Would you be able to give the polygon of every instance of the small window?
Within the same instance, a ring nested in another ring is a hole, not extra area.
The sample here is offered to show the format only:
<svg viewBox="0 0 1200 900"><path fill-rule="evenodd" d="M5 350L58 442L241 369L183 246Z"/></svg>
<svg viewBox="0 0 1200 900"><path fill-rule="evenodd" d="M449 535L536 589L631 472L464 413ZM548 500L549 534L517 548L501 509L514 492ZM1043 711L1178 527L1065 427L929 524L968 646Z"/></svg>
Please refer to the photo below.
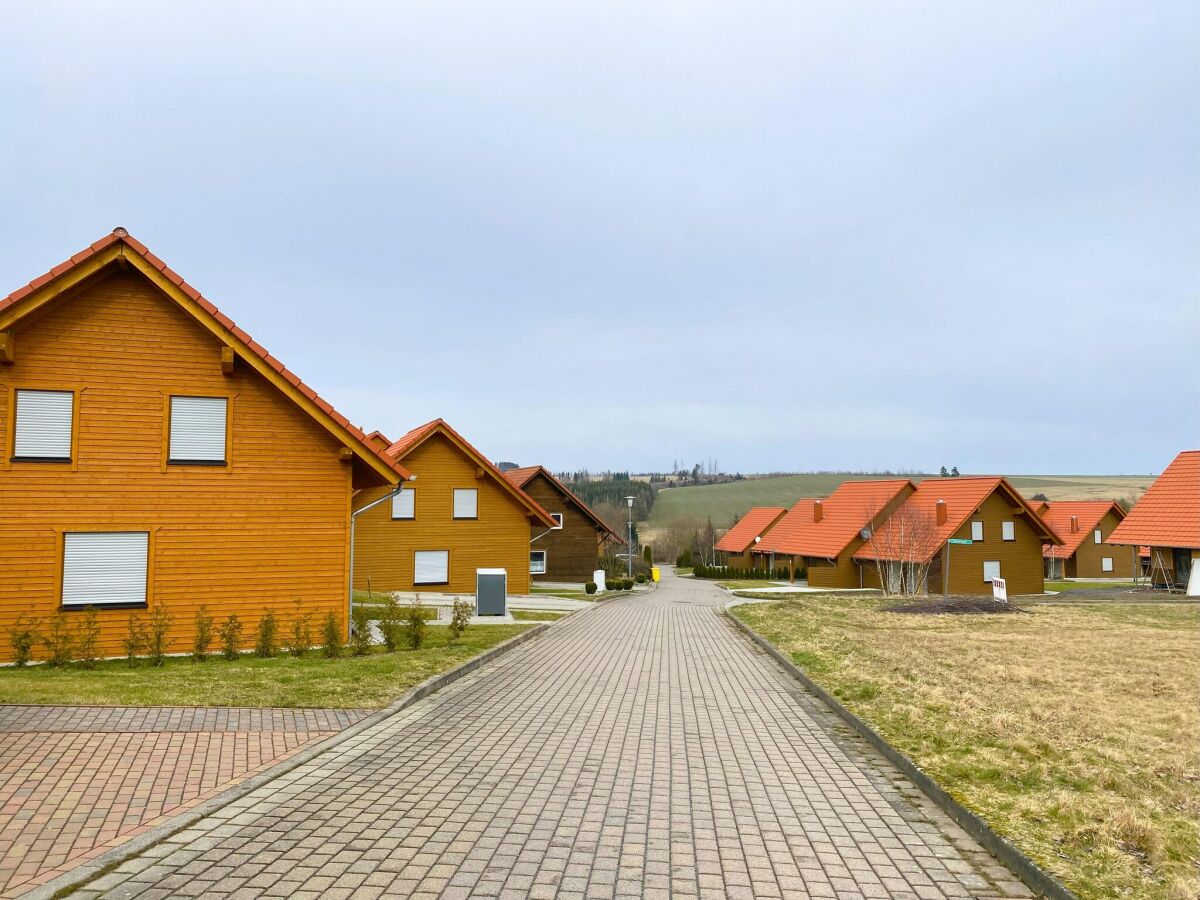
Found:
<svg viewBox="0 0 1200 900"><path fill-rule="evenodd" d="M226 460L227 399L222 397L199 397L171 396L170 401L170 430L168 462L178 464L223 465Z"/></svg>
<svg viewBox="0 0 1200 900"><path fill-rule="evenodd" d="M971 538L973 542L982 542L984 539L984 523L980 521L971 521Z"/></svg>
<svg viewBox="0 0 1200 900"><path fill-rule="evenodd" d="M547 563L547 551L530 551L530 574L545 574Z"/></svg>
<svg viewBox="0 0 1200 900"><path fill-rule="evenodd" d="M1096 529L1094 532L1094 544L1103 544L1103 538L1101 529Z"/></svg>
<svg viewBox="0 0 1200 900"><path fill-rule="evenodd" d="M1113 572L1114 568L1113 563L1113 558L1109 557L1103 557L1101 561L1102 565L1102 572Z"/></svg>
<svg viewBox="0 0 1200 900"><path fill-rule="evenodd" d="M404 488L392 497L392 519L415 519L415 489L409 488Z"/></svg>
<svg viewBox="0 0 1200 900"><path fill-rule="evenodd" d="M449 583L448 570L449 551L414 551L414 584L445 584Z"/></svg>
<svg viewBox="0 0 1200 900"><path fill-rule="evenodd" d="M1004 521L1002 524L1002 541L1015 541L1015 523L1012 521Z"/></svg>
<svg viewBox="0 0 1200 900"><path fill-rule="evenodd" d="M68 391L16 390L15 423L13 449L13 460L44 460L69 462L71 458L74 402L74 394Z"/></svg>
<svg viewBox="0 0 1200 900"><path fill-rule="evenodd" d="M561 530L564 526L564 515L561 513L550 513L550 517L557 523L552 530Z"/></svg>
<svg viewBox="0 0 1200 900"><path fill-rule="evenodd" d="M148 532L127 532L105 533L80 532L64 534L62 605L69 608L92 606L141 605L146 603L148 559Z"/></svg>
<svg viewBox="0 0 1200 900"><path fill-rule="evenodd" d="M983 561L983 581L988 584L995 578L1001 578L1001 565L1000 561Z"/></svg>
<svg viewBox="0 0 1200 900"><path fill-rule="evenodd" d="M453 519L478 519L478 489L453 489Z"/></svg>

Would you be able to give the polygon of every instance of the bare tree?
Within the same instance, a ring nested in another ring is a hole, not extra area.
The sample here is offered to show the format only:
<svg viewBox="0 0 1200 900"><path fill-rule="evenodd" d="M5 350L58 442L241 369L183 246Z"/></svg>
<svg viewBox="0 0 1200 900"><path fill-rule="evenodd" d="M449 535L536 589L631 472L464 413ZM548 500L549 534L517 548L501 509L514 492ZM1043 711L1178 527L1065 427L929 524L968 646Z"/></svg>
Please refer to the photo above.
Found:
<svg viewBox="0 0 1200 900"><path fill-rule="evenodd" d="M920 509L911 503L902 503L886 517L878 508L868 510L873 560L881 588L885 596L910 596L927 592L928 588L927 580L937 543L937 528L934 516L927 510Z"/></svg>

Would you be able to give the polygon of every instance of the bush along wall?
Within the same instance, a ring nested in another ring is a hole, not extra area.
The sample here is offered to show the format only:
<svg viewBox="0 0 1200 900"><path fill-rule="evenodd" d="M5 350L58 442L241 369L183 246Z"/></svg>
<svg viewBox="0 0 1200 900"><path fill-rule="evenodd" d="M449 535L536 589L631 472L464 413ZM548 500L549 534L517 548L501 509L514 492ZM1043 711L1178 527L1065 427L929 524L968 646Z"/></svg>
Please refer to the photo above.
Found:
<svg viewBox="0 0 1200 900"><path fill-rule="evenodd" d="M695 577L723 580L789 580L789 574L786 569L741 568L737 567L695 565L693 572Z"/></svg>

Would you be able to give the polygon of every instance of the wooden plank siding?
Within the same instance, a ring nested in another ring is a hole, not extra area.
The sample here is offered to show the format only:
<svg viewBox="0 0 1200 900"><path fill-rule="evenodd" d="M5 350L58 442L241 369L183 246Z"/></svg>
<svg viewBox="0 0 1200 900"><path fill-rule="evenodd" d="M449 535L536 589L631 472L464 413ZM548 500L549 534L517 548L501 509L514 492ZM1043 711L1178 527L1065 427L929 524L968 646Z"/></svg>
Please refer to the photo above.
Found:
<svg viewBox="0 0 1200 900"><path fill-rule="evenodd" d="M111 274L16 325L15 362L0 366L0 434L5 444L0 467L0 569L0 629L6 633L21 612L45 619L60 609L62 533L81 530L150 532L149 601L166 605L174 617L170 650L190 650L195 611L203 604L218 621L235 612L244 624L244 645L251 646L261 613L273 608L287 629L297 598L312 615L315 633L328 610L344 616L352 467L341 459L343 444L240 359L228 375L221 373L222 344L138 273ZM38 387L76 390L75 453L71 463L11 462L13 390ZM168 400L171 393L229 398L228 460L225 466L167 466ZM129 610L101 610L101 653L119 655ZM4 641L0 658L11 659L11 647Z"/></svg>
<svg viewBox="0 0 1200 900"><path fill-rule="evenodd" d="M1098 545L1094 541L1094 528L1090 530L1074 554L1065 561L1065 577L1078 578L1108 578L1131 579L1136 573L1136 549L1107 543L1108 538L1116 527L1120 520L1116 514L1110 510L1101 520L1098 525L1104 542ZM1103 572L1102 562L1103 557L1110 557L1113 562L1113 572Z"/></svg>
<svg viewBox="0 0 1200 900"><path fill-rule="evenodd" d="M354 587L374 590L474 594L476 568L495 567L507 569L509 593L528 594L530 587L529 558L531 526L528 511L493 477L486 473L470 458L442 434L435 434L403 457L402 463L417 477L408 486L415 490L415 519L393 520L389 501L361 514L356 522ZM413 581L414 553L419 550L449 551L449 583L445 585L415 585ZM478 489L478 519L457 521L452 517L454 488ZM353 504L357 509L390 492L387 487L358 492Z"/></svg>
<svg viewBox="0 0 1200 900"><path fill-rule="evenodd" d="M521 488L549 513L563 515L563 528L549 531L539 523L530 526L530 550L546 551L546 574L531 576L534 581L590 582L599 564L599 554L602 533L591 519L549 479L540 471Z"/></svg>

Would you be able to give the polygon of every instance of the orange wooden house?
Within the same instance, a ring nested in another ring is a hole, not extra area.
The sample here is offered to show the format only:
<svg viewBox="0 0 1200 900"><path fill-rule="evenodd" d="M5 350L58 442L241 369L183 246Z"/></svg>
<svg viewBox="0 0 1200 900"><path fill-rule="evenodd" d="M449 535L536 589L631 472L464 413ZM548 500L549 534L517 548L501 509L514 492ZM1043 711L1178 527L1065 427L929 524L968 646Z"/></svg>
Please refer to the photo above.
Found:
<svg viewBox="0 0 1200 900"><path fill-rule="evenodd" d="M845 481L826 499L801 499L757 546L754 552L761 558L773 560L773 567L787 567L793 578L797 572L805 571L809 586L827 588L856 588L862 586L862 574L854 559L854 554L870 534L915 488L908 479Z"/></svg>
<svg viewBox="0 0 1200 900"><path fill-rule="evenodd" d="M1115 501L1082 500L1041 502L1034 507L1041 517L1063 540L1063 545L1045 544L1044 551L1046 578L1133 578L1139 569L1135 548L1117 546L1109 542L1112 533L1127 514Z"/></svg>
<svg viewBox="0 0 1200 900"><path fill-rule="evenodd" d="M966 594L991 594L993 577L1005 578L1009 595L1043 593L1043 542L1061 546L1062 540L1003 477L988 476L925 479L872 533L853 557L861 567L864 586L880 587L880 576L909 578L911 572L919 572L929 593Z"/></svg>
<svg viewBox="0 0 1200 900"><path fill-rule="evenodd" d="M509 482L532 498L551 515L557 525L548 530L539 522L530 526L529 569L532 580L587 583L592 580L605 544L622 544L626 543L593 510L542 465L510 469L502 473Z"/></svg>
<svg viewBox="0 0 1200 900"><path fill-rule="evenodd" d="M503 476L499 469L444 421L439 418L413 430L389 446L384 454L411 473L414 479L391 500L363 512L357 519L354 588L387 591L474 594L477 568L504 568L507 572L509 593L530 593L530 550L531 526L549 530L558 524L542 506ZM353 500L356 511L388 494L387 487L362 490ZM374 442L381 446L385 439L375 433Z"/></svg>
<svg viewBox="0 0 1200 900"><path fill-rule="evenodd" d="M1200 561L1200 449L1180 453L1155 481L1109 537L1109 543L1132 546L1144 545L1148 549L1147 573L1153 585L1186 589L1191 585L1200 593L1200 576L1193 578L1193 570Z"/></svg>
<svg viewBox="0 0 1200 900"><path fill-rule="evenodd" d="M752 568L755 564L753 553L754 548L787 513L786 507L754 507L749 510L735 523L729 529L715 545L715 550L723 555L719 557L724 565L743 568Z"/></svg>
<svg viewBox="0 0 1200 900"><path fill-rule="evenodd" d="M217 621L238 614L249 646L263 611L273 608L286 627L298 599L315 621L334 611L346 628L350 503L354 490L390 490L409 474L136 239L119 228L0 302L0 510L0 631L6 633L21 613L41 620L94 607L99 611L101 655L119 655L129 614L164 605L174 617L169 650L190 649L196 610L203 605ZM8 641L3 642L0 658L12 658Z"/></svg>

